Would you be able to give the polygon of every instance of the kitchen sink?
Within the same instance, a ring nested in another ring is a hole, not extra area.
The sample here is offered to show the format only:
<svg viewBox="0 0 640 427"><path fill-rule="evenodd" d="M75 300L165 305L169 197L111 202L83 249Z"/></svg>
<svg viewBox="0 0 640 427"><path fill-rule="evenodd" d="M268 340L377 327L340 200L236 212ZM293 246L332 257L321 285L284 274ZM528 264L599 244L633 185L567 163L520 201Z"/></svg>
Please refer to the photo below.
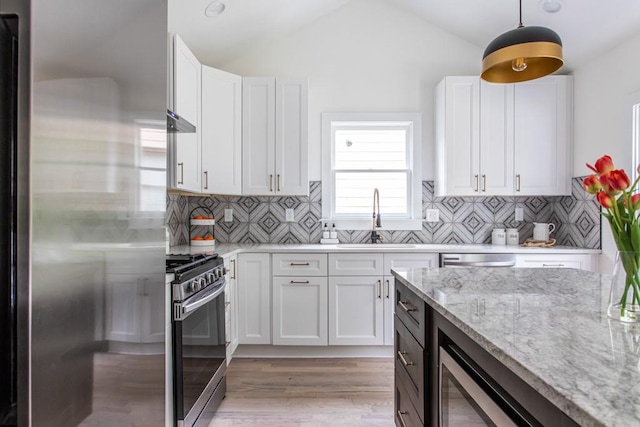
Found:
<svg viewBox="0 0 640 427"><path fill-rule="evenodd" d="M386 243L378 244L364 243L362 244L337 244L336 247L340 249L353 249L357 248L378 249L386 249L399 248L408 249L415 248L415 244L384 244Z"/></svg>

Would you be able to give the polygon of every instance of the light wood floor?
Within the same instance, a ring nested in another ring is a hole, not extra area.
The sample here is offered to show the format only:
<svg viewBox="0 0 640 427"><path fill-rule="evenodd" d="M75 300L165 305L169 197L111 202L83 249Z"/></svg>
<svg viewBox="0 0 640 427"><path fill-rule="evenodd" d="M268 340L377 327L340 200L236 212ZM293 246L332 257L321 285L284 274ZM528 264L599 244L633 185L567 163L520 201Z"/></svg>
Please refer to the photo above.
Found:
<svg viewBox="0 0 640 427"><path fill-rule="evenodd" d="M393 427L393 359L376 358L366 359L347 358L342 359L232 359L227 376L227 394L209 427L238 426L315 426L319 427L332 426L348 427L365 426Z"/></svg>

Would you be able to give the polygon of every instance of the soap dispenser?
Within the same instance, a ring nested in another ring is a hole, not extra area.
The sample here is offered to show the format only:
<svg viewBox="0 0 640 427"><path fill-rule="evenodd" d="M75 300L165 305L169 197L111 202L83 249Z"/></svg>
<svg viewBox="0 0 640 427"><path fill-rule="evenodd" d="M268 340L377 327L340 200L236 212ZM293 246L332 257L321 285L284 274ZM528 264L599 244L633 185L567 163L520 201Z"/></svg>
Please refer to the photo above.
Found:
<svg viewBox="0 0 640 427"><path fill-rule="evenodd" d="M336 224L332 224L332 228L330 234L330 238L333 239L337 239L337 231L335 225Z"/></svg>

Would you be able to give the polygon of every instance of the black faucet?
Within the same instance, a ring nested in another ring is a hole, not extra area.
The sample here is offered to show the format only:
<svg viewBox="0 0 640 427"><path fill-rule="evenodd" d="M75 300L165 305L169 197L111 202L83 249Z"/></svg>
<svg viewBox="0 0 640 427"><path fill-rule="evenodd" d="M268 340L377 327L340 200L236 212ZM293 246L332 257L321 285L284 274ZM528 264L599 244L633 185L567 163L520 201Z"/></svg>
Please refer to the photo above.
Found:
<svg viewBox="0 0 640 427"><path fill-rule="evenodd" d="M371 243L373 244L382 242L382 236L378 233L377 229L381 227L381 220L379 202L379 190L376 188L374 188L373 205L373 216L371 238Z"/></svg>

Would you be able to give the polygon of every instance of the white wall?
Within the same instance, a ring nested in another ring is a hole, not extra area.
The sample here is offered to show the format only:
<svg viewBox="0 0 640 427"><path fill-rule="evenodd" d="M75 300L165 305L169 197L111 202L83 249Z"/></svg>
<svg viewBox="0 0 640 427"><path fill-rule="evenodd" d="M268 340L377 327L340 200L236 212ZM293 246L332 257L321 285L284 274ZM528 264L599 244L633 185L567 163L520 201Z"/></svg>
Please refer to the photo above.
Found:
<svg viewBox="0 0 640 427"><path fill-rule="evenodd" d="M628 106L630 95L640 89L640 34L589 62L576 68L574 75L575 108L574 113L574 176L589 175L589 170L584 166L587 162L593 164L597 158L605 154L611 155L617 167L623 168L630 174L635 167L632 163L631 131L629 127L630 113ZM616 249L608 223L603 218L602 237L603 256L601 258L601 272L610 272Z"/></svg>
<svg viewBox="0 0 640 427"><path fill-rule="evenodd" d="M309 168L311 180L321 180L321 112L420 112L423 116L423 179L434 179L433 142L433 90L444 75L479 75L483 50L399 8L380 0L357 0L273 43L262 46L230 62L222 64L208 64L244 76L309 76Z"/></svg>

